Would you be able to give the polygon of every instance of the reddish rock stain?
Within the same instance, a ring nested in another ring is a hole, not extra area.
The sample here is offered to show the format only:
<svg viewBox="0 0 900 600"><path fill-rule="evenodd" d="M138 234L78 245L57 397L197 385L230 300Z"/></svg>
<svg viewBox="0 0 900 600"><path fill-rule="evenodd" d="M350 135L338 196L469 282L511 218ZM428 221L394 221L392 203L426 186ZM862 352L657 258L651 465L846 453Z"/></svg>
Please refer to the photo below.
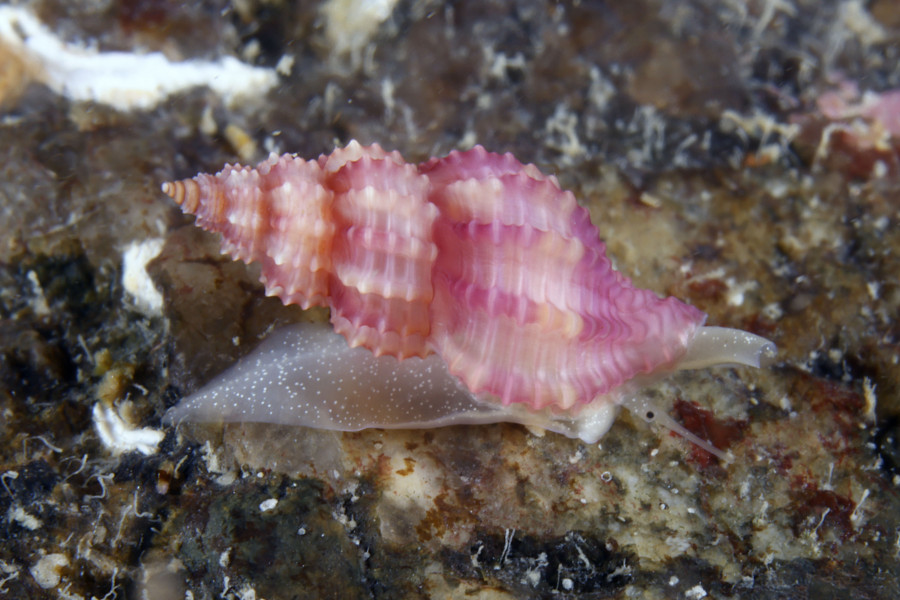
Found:
<svg viewBox="0 0 900 600"><path fill-rule="evenodd" d="M719 419L710 411L702 408L693 403L677 398L673 407L677 418L686 429L698 436L709 441L712 445L721 450L725 450L736 442L744 438L748 423L746 420L732 419ZM698 446L691 444L691 460L702 467L706 467L716 463L716 457Z"/></svg>
<svg viewBox="0 0 900 600"><path fill-rule="evenodd" d="M728 287L724 282L719 279L710 278L691 282L688 287L690 291L690 297L697 303L701 305L707 301L712 304L720 304L724 297Z"/></svg>
<svg viewBox="0 0 900 600"><path fill-rule="evenodd" d="M407 457L403 459L405 464L405 468L395 471L396 475L405 476L412 474L414 472L416 461L412 457Z"/></svg>
<svg viewBox="0 0 900 600"><path fill-rule="evenodd" d="M823 430L823 441L835 449L845 446L847 441L851 440L860 433L859 425L865 406L865 401L859 392L841 383L814 377L808 375L804 375L798 378L791 395L797 397L799 403L808 405L818 419L824 418L835 426L837 434L841 436L842 440L826 439L835 437L828 432Z"/></svg>
<svg viewBox="0 0 900 600"><path fill-rule="evenodd" d="M835 529L839 534L842 541L847 541L855 532L851 519L856 504L851 499L832 490L825 490L801 477L794 479L791 494L793 498L792 506L795 510L792 527L795 535L799 536L810 514L815 513L821 521L819 528L828 526Z"/></svg>

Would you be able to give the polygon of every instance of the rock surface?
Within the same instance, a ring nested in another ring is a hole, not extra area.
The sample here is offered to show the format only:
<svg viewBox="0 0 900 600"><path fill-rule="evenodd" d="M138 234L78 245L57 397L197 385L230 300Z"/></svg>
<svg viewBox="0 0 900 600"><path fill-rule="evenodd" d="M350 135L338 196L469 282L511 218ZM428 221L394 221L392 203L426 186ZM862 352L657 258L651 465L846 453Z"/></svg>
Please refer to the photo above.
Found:
<svg viewBox="0 0 900 600"><path fill-rule="evenodd" d="M6 9L0 29L0 534L0 594L15 597L267 598L576 598L898 598L900 365L898 306L900 171L890 103L900 85L900 10L890 1L724 3L666 0L567 3L421 0L207 3L44 0ZM656 388L656 399L681 423L733 454L730 465L624 415L597 446L510 425L346 434L257 425L172 429L160 425L165 410L234 361L279 323L326 318L263 297L256 270L219 256L216 237L196 231L158 187L161 182L286 150L313 157L353 138L397 149L412 162L479 143L552 172L590 211L617 267L642 287L684 299L710 314L710 322L765 334L779 345L778 363L769 369L683 373ZM85 56L112 52L209 66L231 56L278 79L272 90L249 95L208 86L131 92L168 94L141 108L123 109L130 79L103 82L89 101L81 93L98 76ZM24 42L14 20L35 19L59 44L50 58ZM157 238L159 254L123 271L127 249ZM148 284L162 293L162 306L131 295ZM122 443L111 447L97 427L115 425ZM164 435L153 453L144 454L153 431ZM842 90L840 110L822 101Z"/></svg>

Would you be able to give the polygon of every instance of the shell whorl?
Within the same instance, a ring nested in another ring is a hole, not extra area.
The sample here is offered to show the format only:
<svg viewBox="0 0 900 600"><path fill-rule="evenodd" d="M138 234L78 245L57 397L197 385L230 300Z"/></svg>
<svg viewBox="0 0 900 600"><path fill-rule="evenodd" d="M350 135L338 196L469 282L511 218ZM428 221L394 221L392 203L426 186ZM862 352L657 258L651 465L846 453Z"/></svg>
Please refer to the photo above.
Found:
<svg viewBox="0 0 900 600"><path fill-rule="evenodd" d="M197 219L197 226L223 234L223 250L240 260L261 262L265 291L289 304L329 306L335 329L353 345L401 358L437 353L472 392L504 402L565 409L594 401L636 375L674 366L705 319L704 313L673 298L660 299L652 291L639 289L613 268L587 212L555 179L509 155L492 154L479 147L416 165L405 162L399 153L353 143L311 161L290 155L272 156L255 168L227 165L221 172L163 184L163 191Z"/></svg>

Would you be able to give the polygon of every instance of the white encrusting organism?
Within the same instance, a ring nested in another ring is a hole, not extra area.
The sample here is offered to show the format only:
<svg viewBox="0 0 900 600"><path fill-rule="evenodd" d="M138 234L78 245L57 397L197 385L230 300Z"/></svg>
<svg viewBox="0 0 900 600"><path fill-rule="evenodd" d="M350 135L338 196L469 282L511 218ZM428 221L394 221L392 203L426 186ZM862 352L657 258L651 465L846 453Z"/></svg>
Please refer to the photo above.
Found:
<svg viewBox="0 0 900 600"><path fill-rule="evenodd" d="M102 443L115 454L138 451L145 455L151 455L157 452L157 447L165 435L162 431L149 428L136 428L128 424L119 414L115 407L110 406L98 401L94 406L92 413L95 428Z"/></svg>
<svg viewBox="0 0 900 600"><path fill-rule="evenodd" d="M147 264L162 252L164 240L160 238L151 238L139 242L135 241L129 244L123 252L122 283L124 290L133 298L135 307L149 316L156 316L162 314L163 300L162 295L156 287L146 270Z"/></svg>
<svg viewBox="0 0 900 600"><path fill-rule="evenodd" d="M90 101L109 105L121 111L151 109L171 95L198 86L207 86L229 102L240 97L250 97L262 95L277 83L278 77L273 69L250 66L232 57L224 57L214 62L194 60L174 63L161 53L99 52L93 49L66 43L56 36L25 7L0 6L0 43L17 54L33 78L73 101Z"/></svg>

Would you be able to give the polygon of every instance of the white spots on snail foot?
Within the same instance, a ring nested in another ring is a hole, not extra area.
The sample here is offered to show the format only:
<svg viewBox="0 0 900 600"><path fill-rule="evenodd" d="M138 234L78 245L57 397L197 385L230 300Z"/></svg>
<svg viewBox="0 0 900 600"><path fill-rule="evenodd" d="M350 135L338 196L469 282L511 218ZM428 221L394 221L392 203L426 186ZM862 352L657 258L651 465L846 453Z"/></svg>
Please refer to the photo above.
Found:
<svg viewBox="0 0 900 600"><path fill-rule="evenodd" d="M475 396L455 377L449 373L447 366L437 355L400 361L390 356L376 357L366 349L349 347L344 339L327 325L298 324L275 331L249 355L167 413L165 421L175 424L182 420L206 422L259 422L304 426L330 430L355 431L367 428L414 428L509 421L547 429L593 442L608 429L616 410L615 402L604 402L573 417L546 411L534 412L518 405L508 405Z"/></svg>
<svg viewBox="0 0 900 600"><path fill-rule="evenodd" d="M343 338L324 325L320 326L306 324L288 327L274 333L246 358L169 412L166 418L170 423L183 419L199 421L244 421L282 423L341 430L357 430L369 427L397 427L422 425L436 422L452 424L462 414L464 422L470 422L474 404L481 405L447 370L438 357L408 359L400 362L391 357L375 357L365 349L350 349Z"/></svg>

